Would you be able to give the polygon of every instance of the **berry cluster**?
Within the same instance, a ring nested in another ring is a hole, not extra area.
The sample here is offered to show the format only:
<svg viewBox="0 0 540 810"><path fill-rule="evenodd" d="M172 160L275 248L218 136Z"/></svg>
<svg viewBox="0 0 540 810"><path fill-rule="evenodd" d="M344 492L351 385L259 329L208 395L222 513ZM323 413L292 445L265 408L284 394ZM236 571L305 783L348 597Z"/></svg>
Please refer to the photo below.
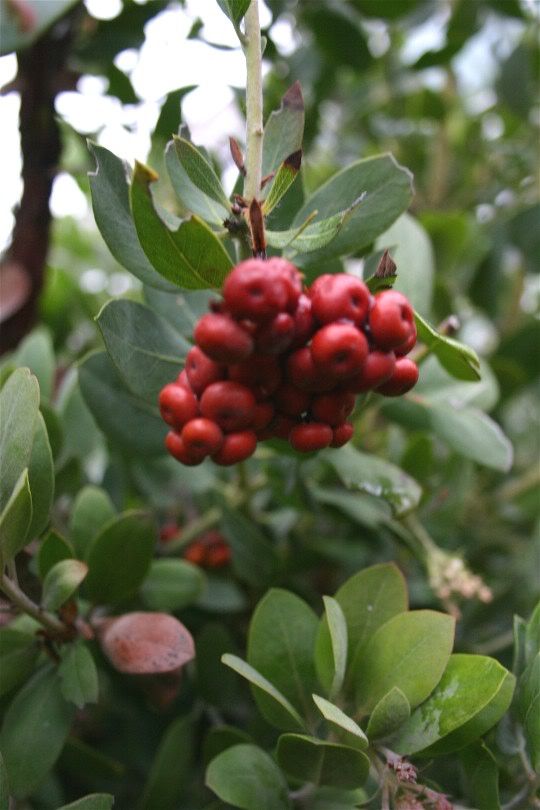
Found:
<svg viewBox="0 0 540 810"><path fill-rule="evenodd" d="M209 530L203 534L196 540L185 548L183 557L187 560L201 567L210 569L221 568L227 565L231 559L231 548L219 530Z"/></svg>
<svg viewBox="0 0 540 810"><path fill-rule="evenodd" d="M354 408L356 395L373 389L387 396L398 396L413 388L418 378L418 367L406 356L417 342L412 306L405 295L389 289L372 296L363 282L348 274L322 275L307 289L297 268L285 259L275 257L268 260L252 259L239 263L227 277L223 290L223 301L212 304L212 311L202 316L194 330L195 345L188 353L185 366L176 381L163 387L159 400L162 417L172 428L165 439L168 452L185 465L197 465L209 456L219 465L232 465L253 455L258 441L274 438L287 439L295 450L305 452L344 445L353 436L353 425L346 420Z"/></svg>

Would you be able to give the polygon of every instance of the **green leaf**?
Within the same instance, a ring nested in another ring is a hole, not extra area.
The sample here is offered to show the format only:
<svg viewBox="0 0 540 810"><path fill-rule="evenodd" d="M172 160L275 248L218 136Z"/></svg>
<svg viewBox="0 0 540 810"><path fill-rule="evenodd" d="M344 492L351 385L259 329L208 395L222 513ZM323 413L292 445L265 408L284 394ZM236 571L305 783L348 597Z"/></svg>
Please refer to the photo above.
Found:
<svg viewBox="0 0 540 810"><path fill-rule="evenodd" d="M291 229L283 231L265 231L269 246L283 250L288 249L286 254L296 259L296 254L313 252L325 247L336 237L353 213L363 201L362 195L348 208L320 221L313 222L317 212L312 212L308 218L300 225Z"/></svg>
<svg viewBox="0 0 540 810"><path fill-rule="evenodd" d="M121 265L146 285L167 291L174 290L173 286L156 272L146 256L139 242L129 204L129 187L126 166L118 157L105 148L89 141L88 145L96 160L96 171L88 173L95 219L102 236L113 256Z"/></svg>
<svg viewBox="0 0 540 810"><path fill-rule="evenodd" d="M7 709L0 734L0 749L2 750L12 792L16 798L24 798L32 794L44 779L56 761L63 747L69 731L75 711L75 707L66 702L61 693L61 683L57 673L52 667L47 666L38 671L18 693Z"/></svg>
<svg viewBox="0 0 540 810"><path fill-rule="evenodd" d="M407 721L411 713L411 708L408 700L401 690L397 687L392 687L389 692L384 695L374 707L371 713L366 731L367 735L370 740L376 740L386 737L397 729Z"/></svg>
<svg viewBox="0 0 540 810"><path fill-rule="evenodd" d="M480 379L480 369L478 356L474 350L452 338L440 335L433 327L415 311L415 318L419 340L427 345L437 358L441 364L450 374L458 379L468 381L475 381Z"/></svg>
<svg viewBox="0 0 540 810"><path fill-rule="evenodd" d="M467 795L477 810L500 810L499 791L499 772L496 760L491 752L484 743L480 741L469 746L460 752L460 760L464 770L467 783Z"/></svg>
<svg viewBox="0 0 540 810"><path fill-rule="evenodd" d="M0 751L0 810L9 810L10 798L10 789L7 771L5 765L3 757Z"/></svg>
<svg viewBox="0 0 540 810"><path fill-rule="evenodd" d="M32 498L29 484L28 469L24 469L21 474L6 505L0 515L0 562L2 566L13 558L25 545L27 541L28 532L32 519Z"/></svg>
<svg viewBox="0 0 540 810"><path fill-rule="evenodd" d="M186 789L186 783L192 772L194 747L193 720L191 716L176 718L167 728L161 740L150 770L141 799L137 805L138 810L174 810L180 806L180 800Z"/></svg>
<svg viewBox="0 0 540 810"><path fill-rule="evenodd" d="M327 247L308 257L296 257L298 264L315 264L329 258L355 253L369 245L395 221L407 209L412 197L412 179L410 173L397 164L392 155L386 154L357 161L333 176L309 197L295 217L293 227L304 221L309 214L317 210L316 221L323 220L350 207L361 195L365 195L364 203L355 209L338 235Z"/></svg>
<svg viewBox="0 0 540 810"><path fill-rule="evenodd" d="M361 750L366 750L369 744L368 738L359 726L338 707L334 704L315 694L312 696L315 703L326 720L338 729L341 741L352 747L358 748Z"/></svg>
<svg viewBox="0 0 540 810"><path fill-rule="evenodd" d="M88 573L88 566L84 563L78 560L70 559L64 559L53 566L46 574L43 584L42 604L45 609L54 611L61 607L75 592L86 577Z"/></svg>
<svg viewBox="0 0 540 810"><path fill-rule="evenodd" d="M368 714L386 693L396 686L402 691L413 708L426 699L440 680L450 656L454 639L455 620L448 615L429 610L419 610L396 615L379 628L367 644L361 646L354 658L352 676L356 686L356 707Z"/></svg>
<svg viewBox="0 0 540 810"><path fill-rule="evenodd" d="M197 691L201 698L210 704L224 710L237 701L239 685L237 676L229 668L225 669L222 662L222 656L234 650L236 646L235 640L225 625L215 622L206 622L196 638L197 661L196 670L196 681ZM244 738L235 742L250 741ZM218 682L220 689L215 689ZM214 755L220 752L215 750Z"/></svg>
<svg viewBox="0 0 540 810"><path fill-rule="evenodd" d="M150 184L158 177L148 168L138 162L135 167L131 189L131 201L136 230L143 249L158 273L181 288L193 289L219 288L232 267L232 261L219 239L202 219L194 215L188 220L180 224L176 230L171 230L157 214L151 195Z"/></svg>
<svg viewBox="0 0 540 810"><path fill-rule="evenodd" d="M204 610L218 613L219 614L232 613L244 611L247 607L247 599L245 594L241 589L236 582L209 573L206 577L206 586L197 603L198 607Z"/></svg>
<svg viewBox="0 0 540 810"><path fill-rule="evenodd" d="M316 738L298 734L285 734L279 737L276 756L281 767L291 778L320 785L349 789L360 787L366 781L369 771L369 759L363 752L347 746L323 741Z"/></svg>
<svg viewBox="0 0 540 810"><path fill-rule="evenodd" d="M145 604L151 609L167 611L177 611L197 601L205 588L205 577L200 568L186 561L180 560L163 560L153 561L141 588L141 596Z"/></svg>
<svg viewBox="0 0 540 810"><path fill-rule="evenodd" d="M397 267L397 277L393 287L406 295L414 307L424 314L428 314L431 308L435 267L435 262L433 250L429 237L424 227L408 213L403 213L390 228L378 237L375 243L375 249L388 249Z"/></svg>
<svg viewBox="0 0 540 810"><path fill-rule="evenodd" d="M227 653L222 656L222 663L229 667L246 679L259 690L272 700L266 700L261 712L269 723L281 729L299 729L304 730L304 724L301 717L290 702L268 679L247 663L236 656Z"/></svg>
<svg viewBox="0 0 540 810"><path fill-rule="evenodd" d="M22 367L28 367L38 380L41 398L47 400L51 399L56 364L53 345L49 331L43 328L36 328L20 344L14 356L14 365Z"/></svg>
<svg viewBox="0 0 540 810"><path fill-rule="evenodd" d="M29 467L35 427L38 416L39 398L39 387L36 379L27 369L21 368L15 370L9 377L0 392L0 412L2 416L0 423L0 457L2 461L2 474L0 478L0 510L4 509L24 469Z"/></svg>
<svg viewBox="0 0 540 810"><path fill-rule="evenodd" d="M58 671L60 677L62 681L61 690L65 699L81 709L88 703L98 703L98 673L93 657L85 643L81 641L76 641L65 648Z"/></svg>
<svg viewBox="0 0 540 810"><path fill-rule="evenodd" d="M157 407L153 408L147 403L135 397L127 391L118 375L112 362L104 351L88 355L79 366L79 383L85 401L96 422L112 444L118 446L126 453L136 456L158 455L164 453L164 443L167 427L159 415Z"/></svg>
<svg viewBox="0 0 540 810"><path fill-rule="evenodd" d="M486 414L475 408L457 408L449 404L440 403L428 406L428 414L430 426L434 433L442 439L456 452L485 466L506 472L511 468L513 461L513 449L510 441L497 423Z"/></svg>
<svg viewBox="0 0 540 810"><path fill-rule="evenodd" d="M95 793L77 800L67 805L62 806L59 810L111 810L114 803L114 798L112 795L103 793Z"/></svg>
<svg viewBox="0 0 540 810"><path fill-rule="evenodd" d="M300 84L297 80L287 91L282 99L280 108L271 113L264 128L262 174L265 176L277 170L287 157L302 148L305 115L303 98Z"/></svg>
<svg viewBox="0 0 540 810"><path fill-rule="evenodd" d="M309 717L313 711L311 695L316 685L316 676L313 658L318 619L310 607L296 595L281 589L274 588L270 590L258 604L251 621L248 636L247 655L248 663L275 685L304 717ZM268 702L266 697L257 692L255 698L262 713Z"/></svg>
<svg viewBox="0 0 540 810"><path fill-rule="evenodd" d="M167 321L142 304L125 299L109 301L101 310L96 320L101 331L106 348L115 366L130 392L135 396L141 398L154 405L163 386L178 376L186 354L191 346Z"/></svg>
<svg viewBox="0 0 540 810"><path fill-rule="evenodd" d="M533 767L536 771L540 770L540 718L540 650L525 669L519 681L518 702L518 710L527 742Z"/></svg>
<svg viewBox="0 0 540 810"><path fill-rule="evenodd" d="M340 449L324 451L324 457L333 467L340 478L347 488L359 490L374 496L384 498L390 505L396 516L402 516L416 507L420 501L421 490L417 482L393 464L377 457L363 453L348 445Z"/></svg>
<svg viewBox="0 0 540 810"><path fill-rule="evenodd" d="M142 583L149 569L155 544L155 528L149 517L143 511L130 511L122 514L108 522L92 542L86 557L89 567L89 571L85 584L85 594L95 603L113 604L124 600L135 593Z"/></svg>
<svg viewBox="0 0 540 810"><path fill-rule="evenodd" d="M226 725L211 727L203 741L203 761L207 764L213 759L221 753L234 745L246 743L251 743L251 738L247 733L235 727Z"/></svg>
<svg viewBox="0 0 540 810"><path fill-rule="evenodd" d="M250 0L217 0L218 5L225 14L233 23L235 27L239 24L249 8Z"/></svg>
<svg viewBox="0 0 540 810"><path fill-rule="evenodd" d="M191 180L180 160L175 143L172 139L167 145L165 151L165 163L173 189L179 201L186 210L200 217L207 222L222 228L225 220L229 215L230 204L228 200L226 208L207 195L195 184ZM200 152L198 152L202 159L209 165Z"/></svg>
<svg viewBox="0 0 540 810"><path fill-rule="evenodd" d="M245 744L231 746L213 759L206 771L205 783L221 800L232 806L246 810L290 810L291 806L288 796L287 784L281 772L271 757L257 746Z"/></svg>
<svg viewBox="0 0 540 810"><path fill-rule="evenodd" d="M189 183L177 182L174 186L180 200L188 210L216 224L221 224L230 214L231 205L212 166L198 149L187 139L177 136L173 136L174 150L182 171ZM208 217L209 208L212 216ZM175 178L180 179L177 173ZM204 200L198 199L202 196Z"/></svg>
<svg viewBox="0 0 540 810"><path fill-rule="evenodd" d="M4 55L14 51L19 51L29 46L49 28L58 19L69 11L71 7L75 5L76 0L49 0L45 3L40 0L26 0L36 21L27 28L22 26L16 14L8 12L7 8L2 11L2 27L0 41L0 55Z"/></svg>
<svg viewBox="0 0 540 810"><path fill-rule="evenodd" d="M405 612L408 607L407 587L402 574L394 563L383 563L366 568L347 580L339 589L335 595L335 601L341 606L347 626L348 646L348 663L352 662L354 654L364 646L379 627L395 615ZM319 626L317 641L317 648L328 648L330 641L327 621L323 618Z"/></svg>
<svg viewBox="0 0 540 810"><path fill-rule="evenodd" d="M328 691L331 698L337 695L341 689L344 681L348 651L348 634L346 620L340 604L333 598L324 595L325 615L320 619L315 650L315 664L319 681ZM321 630L324 623L325 631Z"/></svg>
<svg viewBox="0 0 540 810"><path fill-rule="evenodd" d="M0 631L0 656L1 660L0 697L8 693L14 688L27 680L32 672L40 650L37 639L33 635L4 626Z"/></svg>
<svg viewBox="0 0 540 810"><path fill-rule="evenodd" d="M102 489L93 485L87 485L78 493L73 505L69 526L69 533L76 555L81 559L85 559L92 542L102 527L112 519L116 513L114 506L108 494Z"/></svg>
<svg viewBox="0 0 540 810"><path fill-rule="evenodd" d="M451 403L458 407L473 406L489 412L498 402L500 392L497 380L489 365L481 360L480 367L481 379L474 381L470 380L464 381L458 380L447 372L439 363L435 356L430 356L422 365L420 378L415 389L415 394L427 399L430 403Z"/></svg>
<svg viewBox="0 0 540 810"><path fill-rule="evenodd" d="M37 572L42 582L51 568L57 563L74 557L73 549L68 541L52 529L42 539L39 545L36 556L37 566Z"/></svg>
<svg viewBox="0 0 540 810"><path fill-rule="evenodd" d="M430 697L414 711L410 718L401 728L391 743L392 750L404 755L420 752L428 756L446 753L462 748L481 736L496 724L509 707L514 690L515 678L494 659L478 655L456 654L451 656L442 678Z"/></svg>
<svg viewBox="0 0 540 810"><path fill-rule="evenodd" d="M238 578L257 588L263 588L269 584L277 569L278 560L273 546L255 524L242 515L240 511L225 508L220 527L232 550L232 567Z"/></svg>
<svg viewBox="0 0 540 810"><path fill-rule="evenodd" d="M263 212L266 216L273 210L287 192L289 188L297 177L300 168L302 157L302 151L298 150L287 157L278 169L272 182L265 200L263 204Z"/></svg>
<svg viewBox="0 0 540 810"><path fill-rule="evenodd" d="M526 663L530 663L533 658L540 649L540 602L538 602L526 626L524 643L525 642L524 654Z"/></svg>
<svg viewBox="0 0 540 810"><path fill-rule="evenodd" d="M32 539L40 535L45 529L49 523L49 517L54 498L55 482L54 466L51 448L44 419L41 413L38 413L28 471L30 488L32 493L32 519L28 533L28 538Z"/></svg>

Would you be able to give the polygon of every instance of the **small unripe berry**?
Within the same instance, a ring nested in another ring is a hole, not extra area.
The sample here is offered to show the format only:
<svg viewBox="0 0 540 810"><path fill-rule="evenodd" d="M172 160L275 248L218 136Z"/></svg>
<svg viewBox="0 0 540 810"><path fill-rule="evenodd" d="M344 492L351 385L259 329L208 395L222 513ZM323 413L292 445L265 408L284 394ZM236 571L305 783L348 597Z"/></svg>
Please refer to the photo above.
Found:
<svg viewBox="0 0 540 810"><path fill-rule="evenodd" d="M214 382L224 379L226 371L223 365L220 365L206 355L197 345L191 348L186 357L185 371L190 385L195 394L200 396L207 386Z"/></svg>
<svg viewBox="0 0 540 810"><path fill-rule="evenodd" d="M162 417L167 424L177 429L181 429L186 422L194 418L198 415L198 406L197 401L192 391L177 383L168 383L161 391L159 395L159 406Z"/></svg>
<svg viewBox="0 0 540 810"><path fill-rule="evenodd" d="M378 350L374 350L369 352L360 374L347 381L346 386L347 390L355 394L365 392L376 388L390 378L395 368L395 356L393 352L382 352Z"/></svg>
<svg viewBox="0 0 540 810"><path fill-rule="evenodd" d="M333 433L333 437L330 446L334 448L338 448L343 446L350 441L354 433L354 426L349 422L344 422L344 423L334 428Z"/></svg>
<svg viewBox="0 0 540 810"><path fill-rule="evenodd" d="M204 453L204 455L210 455L218 451L223 442L223 433L219 426L213 421L204 417L200 417L192 420L187 423L182 430L181 437L188 452L196 455L200 453Z"/></svg>
<svg viewBox="0 0 540 810"><path fill-rule="evenodd" d="M227 364L240 362L250 356L253 350L253 339L240 325L227 315L210 313L203 316L196 325L194 332L194 337L197 344L209 358L217 362Z"/></svg>
<svg viewBox="0 0 540 810"><path fill-rule="evenodd" d="M411 305L407 297L395 290L385 290L375 296L375 300L369 315L369 323L372 337L377 347L386 350L393 350L406 342L414 329L414 313Z"/></svg>
<svg viewBox="0 0 540 810"><path fill-rule="evenodd" d="M315 281L311 289L312 310L315 317L322 324L331 323L343 319L347 319L359 326L365 321L368 312L370 300L370 294L366 285L360 280L346 273L340 273L333 275L326 274Z"/></svg>
<svg viewBox="0 0 540 810"><path fill-rule="evenodd" d="M368 343L363 333L352 324L340 323L330 323L316 332L313 338L311 346L311 353L316 367L325 374L330 374L336 379L345 379L354 376L360 372L368 354Z"/></svg>
<svg viewBox="0 0 540 810"><path fill-rule="evenodd" d="M335 427L343 423L350 414L354 408L355 398L353 394L342 391L338 391L317 395L319 396L315 397L311 406L311 414L315 420L329 424L331 427Z"/></svg>
<svg viewBox="0 0 540 810"><path fill-rule="evenodd" d="M378 393L388 396L399 396L406 393L413 388L418 379L419 373L417 365L407 357L397 358L394 371L391 377L381 386L376 389Z"/></svg>
<svg viewBox="0 0 540 810"><path fill-rule="evenodd" d="M241 430L251 425L254 417L255 398L251 390L245 386L232 381L223 381L211 384L204 392L200 401L200 409L203 416L216 422L224 431L228 432Z"/></svg>
<svg viewBox="0 0 540 810"><path fill-rule="evenodd" d="M248 458L254 453L257 443L257 437L254 431L248 430L230 433L224 437L224 441L219 451L212 456L212 460L217 464L221 466L229 466L240 462Z"/></svg>
<svg viewBox="0 0 540 810"><path fill-rule="evenodd" d="M201 463L205 457L205 453L195 453L189 450L186 447L180 435L173 431L169 431L165 439L165 444L166 448L171 455L183 464L187 466L195 466Z"/></svg>
<svg viewBox="0 0 540 810"><path fill-rule="evenodd" d="M314 423L300 424L292 429L289 435L289 442L294 449L300 452L310 452L322 449L329 446L333 437L333 433L331 428L328 424L312 422Z"/></svg>

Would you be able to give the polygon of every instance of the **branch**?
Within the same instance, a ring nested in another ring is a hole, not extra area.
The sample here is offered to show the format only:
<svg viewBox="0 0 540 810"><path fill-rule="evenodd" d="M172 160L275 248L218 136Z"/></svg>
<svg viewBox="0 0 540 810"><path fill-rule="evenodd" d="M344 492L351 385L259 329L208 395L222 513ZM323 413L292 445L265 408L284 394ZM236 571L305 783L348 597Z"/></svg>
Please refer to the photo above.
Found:
<svg viewBox="0 0 540 810"><path fill-rule="evenodd" d="M16 583L3 574L0 580L0 588L11 601L15 605L23 612L32 617L50 631L56 635L66 636L70 633L70 629L59 619L54 614L43 610L26 595L19 587Z"/></svg>
<svg viewBox="0 0 540 810"><path fill-rule="evenodd" d="M252 0L245 16L245 50L247 74L246 91L246 161L245 165L246 173L244 188L244 196L248 204L259 196L261 186L262 168L263 124L262 69L261 37L258 8L258 0Z"/></svg>

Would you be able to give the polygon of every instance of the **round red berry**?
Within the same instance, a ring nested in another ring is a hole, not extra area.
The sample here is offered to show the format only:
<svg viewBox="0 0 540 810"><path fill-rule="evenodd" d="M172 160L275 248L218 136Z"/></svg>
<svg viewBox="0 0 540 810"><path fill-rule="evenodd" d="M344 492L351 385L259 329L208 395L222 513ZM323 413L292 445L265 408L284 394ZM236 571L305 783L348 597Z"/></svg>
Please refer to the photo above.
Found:
<svg viewBox="0 0 540 810"><path fill-rule="evenodd" d="M415 346L417 341L417 333L416 324L413 322L412 327L413 327L409 336L406 341L394 349L394 354L398 357L407 355Z"/></svg>
<svg viewBox="0 0 540 810"><path fill-rule="evenodd" d="M176 383L190 391L192 391L191 385L190 385L185 368L184 368L178 376Z"/></svg>
<svg viewBox="0 0 540 810"><path fill-rule="evenodd" d="M261 259L248 259L237 265L226 278L223 289L223 295L227 309L235 318L245 318L256 321L271 319L281 311L286 310L289 300L289 282L280 275L276 276L271 272L270 263Z"/></svg>
<svg viewBox="0 0 540 810"><path fill-rule="evenodd" d="M257 443L257 437L255 432L248 430L230 433L224 437L224 441L219 451L212 456L213 461L220 466L229 466L240 462L248 458L254 453Z"/></svg>
<svg viewBox="0 0 540 810"><path fill-rule="evenodd" d="M341 391L337 391L318 395L319 396L315 397L311 406L311 413L314 419L320 422L328 423L331 427L335 427L343 423L350 414L354 408L355 398L352 393Z"/></svg>
<svg viewBox="0 0 540 810"><path fill-rule="evenodd" d="M207 386L214 382L224 379L226 369L208 357L197 345L191 348L186 357L185 370L190 385L195 394L200 396Z"/></svg>
<svg viewBox="0 0 540 810"><path fill-rule="evenodd" d="M382 385L377 388L377 392L387 396L399 396L407 392L412 389L418 380L419 372L417 365L407 357L397 358L394 371L391 377Z"/></svg>
<svg viewBox="0 0 540 810"><path fill-rule="evenodd" d="M195 541L185 548L183 555L183 558L195 565L203 566L205 562L207 550L203 544L199 541Z"/></svg>
<svg viewBox="0 0 540 810"><path fill-rule="evenodd" d="M255 405L252 427L256 432L261 431L268 427L274 416L275 411L274 406L271 402L267 401L259 402Z"/></svg>
<svg viewBox="0 0 540 810"><path fill-rule="evenodd" d="M352 324L340 323L331 323L318 330L312 339L311 352L314 362L321 372L332 375L336 379L345 379L354 376L360 372L368 354L368 343L363 333Z"/></svg>
<svg viewBox="0 0 540 810"><path fill-rule="evenodd" d="M336 448L342 447L343 446L350 441L354 433L354 426L349 422L344 422L344 423L335 427L333 431L333 437L330 446Z"/></svg>
<svg viewBox="0 0 540 810"><path fill-rule="evenodd" d="M403 294L394 290L386 290L376 295L369 317L369 324L372 337L377 347L387 350L395 349L406 342L414 330L414 314L411 304Z"/></svg>
<svg viewBox="0 0 540 810"><path fill-rule="evenodd" d="M308 392L297 387L291 383L285 383L275 392L274 399L276 406L280 413L292 417L297 417L304 413L309 409L311 401L311 396Z"/></svg>
<svg viewBox="0 0 540 810"><path fill-rule="evenodd" d="M209 358L217 362L226 364L240 362L250 356L253 350L253 339L240 325L227 315L210 313L203 316L196 325L194 332L194 337L197 344Z"/></svg>
<svg viewBox="0 0 540 810"><path fill-rule="evenodd" d="M350 320L357 325L361 325L365 320L369 309L370 295L368 288L362 281L346 273L340 273L333 275L326 274L315 281L311 289L311 297L313 314L320 323L326 324L342 319Z"/></svg>
<svg viewBox="0 0 540 810"><path fill-rule="evenodd" d="M290 348L299 348L305 346L313 334L316 330L316 325L312 310L312 305L311 300L307 295L302 294L298 301L297 307L294 313L294 337Z"/></svg>
<svg viewBox="0 0 540 810"><path fill-rule="evenodd" d="M355 394L364 392L376 388L390 378L395 368L395 356L393 352L382 352L378 350L374 350L369 352L360 374L347 381L347 390Z"/></svg>
<svg viewBox="0 0 540 810"><path fill-rule="evenodd" d="M171 455L183 464L187 466L195 466L201 463L205 457L205 453L195 453L186 447L183 440L179 434L170 430L165 439L165 444L166 448Z"/></svg>
<svg viewBox="0 0 540 810"><path fill-rule="evenodd" d="M168 522L163 525L160 530L159 534L159 538L162 543L166 543L170 542L174 538L180 536L181 532L181 527L175 522Z"/></svg>
<svg viewBox="0 0 540 810"><path fill-rule="evenodd" d="M298 269L288 260L281 257L270 257L266 262L269 274L275 279L280 278L286 286L287 292L287 301L286 308L289 312L293 312L297 305L300 296L302 292L302 277Z"/></svg>
<svg viewBox="0 0 540 810"><path fill-rule="evenodd" d="M204 417L200 417L192 420L187 423L182 430L181 437L188 452L196 454L203 453L206 455L210 455L218 451L223 441L223 433L219 426L213 421Z"/></svg>
<svg viewBox="0 0 540 810"><path fill-rule="evenodd" d="M251 390L245 386L233 381L222 381L211 384L204 392L200 401L200 408L202 415L218 424L221 428L227 432L242 430L252 424L254 416L255 398Z"/></svg>
<svg viewBox="0 0 540 810"><path fill-rule="evenodd" d="M333 437L333 432L329 424L312 422L314 423L301 424L294 427L289 434L289 442L294 449L300 452L310 452L322 449L329 446Z"/></svg>
<svg viewBox="0 0 540 810"><path fill-rule="evenodd" d="M249 360L242 363L233 365L229 367L229 378L234 381L242 384L252 389L257 399L264 399L275 391L281 383L282 377L282 372L279 363L276 358L270 356L258 355L253 355Z"/></svg>
<svg viewBox="0 0 540 810"><path fill-rule="evenodd" d="M168 383L161 391L159 395L159 406L162 417L167 424L177 429L182 428L185 423L198 415L198 406L197 401L192 391L177 383Z"/></svg>
<svg viewBox="0 0 540 810"><path fill-rule="evenodd" d="M315 364L309 347L304 347L297 350L290 355L287 361L287 375L290 382L297 387L307 391L320 391L331 390L336 384L335 378L330 374L323 373Z"/></svg>
<svg viewBox="0 0 540 810"><path fill-rule="evenodd" d="M271 322L262 324L257 332L255 340L256 350L264 354L280 354L291 345L295 336L295 326L294 319L288 312L281 312L273 318Z"/></svg>

